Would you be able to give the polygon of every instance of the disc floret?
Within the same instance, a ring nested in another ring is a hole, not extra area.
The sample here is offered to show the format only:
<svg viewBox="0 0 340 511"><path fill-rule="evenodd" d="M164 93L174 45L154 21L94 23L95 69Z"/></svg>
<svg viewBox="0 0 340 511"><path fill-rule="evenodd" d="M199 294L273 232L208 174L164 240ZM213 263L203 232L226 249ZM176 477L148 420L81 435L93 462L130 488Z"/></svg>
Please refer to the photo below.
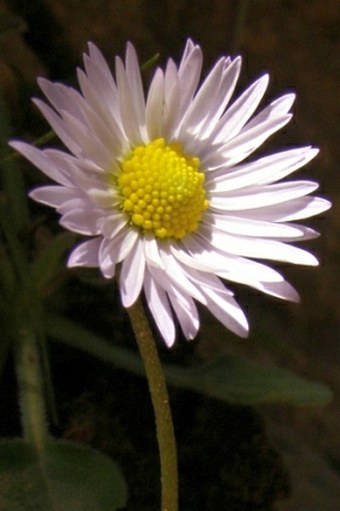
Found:
<svg viewBox="0 0 340 511"><path fill-rule="evenodd" d="M136 146L120 165L121 170L117 179L117 183L121 196L121 207L124 213L128 215L131 223L143 231L152 233L159 238L170 238L181 239L190 232L196 231L203 214L208 206L204 184L204 173L199 170L200 162L198 157L186 155L179 144L175 143L168 144L162 137L147 144Z"/></svg>

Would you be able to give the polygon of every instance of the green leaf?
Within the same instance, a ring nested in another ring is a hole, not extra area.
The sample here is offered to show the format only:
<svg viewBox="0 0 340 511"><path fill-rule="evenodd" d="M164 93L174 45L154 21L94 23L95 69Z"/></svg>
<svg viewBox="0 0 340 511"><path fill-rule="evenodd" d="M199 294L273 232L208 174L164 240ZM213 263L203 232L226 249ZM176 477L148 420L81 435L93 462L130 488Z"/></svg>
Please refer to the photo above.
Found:
<svg viewBox="0 0 340 511"><path fill-rule="evenodd" d="M211 362L198 367L186 368L167 364L163 365L165 375L168 383L181 388L189 389L220 400L246 405L255 405L267 403L285 403L300 406L320 406L329 403L332 396L330 390L323 384L309 381L295 375L291 371L280 368L264 366L248 359L232 355L223 355ZM46 319L46 332L51 337L82 350L102 360L140 375L144 375L144 370L139 356L126 349L112 345L107 341L69 320L49 314Z"/></svg>
<svg viewBox="0 0 340 511"><path fill-rule="evenodd" d="M127 495L126 486L118 468L111 460L102 454L89 448L65 441L51 441L43 453L39 453L29 444L22 440L10 440L0 442L0 509L12 511L112 511L125 507Z"/></svg>

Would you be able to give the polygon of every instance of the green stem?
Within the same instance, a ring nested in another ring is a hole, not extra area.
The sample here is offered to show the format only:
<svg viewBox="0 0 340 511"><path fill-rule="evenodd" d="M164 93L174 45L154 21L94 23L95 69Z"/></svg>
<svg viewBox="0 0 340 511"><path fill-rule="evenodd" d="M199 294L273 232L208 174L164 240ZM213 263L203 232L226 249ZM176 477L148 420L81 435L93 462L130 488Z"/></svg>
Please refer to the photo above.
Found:
<svg viewBox="0 0 340 511"><path fill-rule="evenodd" d="M43 451L48 439L44 397L39 352L38 353L37 339L29 329L22 328L18 330L19 336L16 348L16 364L18 381L24 438L36 448L39 452Z"/></svg>
<svg viewBox="0 0 340 511"><path fill-rule="evenodd" d="M169 404L169 399L164 376L153 336L148 323L143 306L140 300L137 300L133 306L127 309L143 361L146 373L153 406L155 415L156 429L160 455L162 492L162 511L178 511L178 487L177 464L177 455L174 431L171 412Z"/></svg>

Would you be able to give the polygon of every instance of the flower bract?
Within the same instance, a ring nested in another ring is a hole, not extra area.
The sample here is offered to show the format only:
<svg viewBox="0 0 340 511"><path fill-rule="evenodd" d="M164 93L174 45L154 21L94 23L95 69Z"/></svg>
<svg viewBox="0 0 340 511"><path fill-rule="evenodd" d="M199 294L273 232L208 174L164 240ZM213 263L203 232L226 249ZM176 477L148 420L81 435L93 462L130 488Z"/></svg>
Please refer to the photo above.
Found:
<svg viewBox="0 0 340 511"><path fill-rule="evenodd" d="M170 346L175 342L175 317L186 339L195 338L199 328L199 317L196 303L201 302L226 327L240 336L246 336L248 331L247 319L225 282L240 283L282 299L298 301L297 293L281 274L262 261L274 261L315 266L318 261L312 254L291 244L315 237L317 233L313 229L295 222L327 210L331 206L327 200L311 195L319 185L308 180L284 179L314 158L319 150L310 146L286 149L267 155L251 157L265 140L288 123L292 116L290 110L295 98L294 94L286 94L258 110L268 84L268 76L264 75L233 99L241 67L241 58L220 57L201 84L202 50L188 39L179 65L169 58L164 69L156 68L146 93L143 86L139 64L134 47L128 43L124 62L117 56L114 77L100 51L91 42L84 57L84 70L78 69L80 92L68 86L41 78L38 83L50 104L35 98L36 105L69 151L48 148L42 150L22 142L12 140L11 145L56 183L38 187L29 194L37 201L55 208L61 216L60 223L65 228L89 238L76 246L69 255L68 266L98 267L105 278L112 279L116 274L124 307L130 307L142 292L163 339Z"/></svg>

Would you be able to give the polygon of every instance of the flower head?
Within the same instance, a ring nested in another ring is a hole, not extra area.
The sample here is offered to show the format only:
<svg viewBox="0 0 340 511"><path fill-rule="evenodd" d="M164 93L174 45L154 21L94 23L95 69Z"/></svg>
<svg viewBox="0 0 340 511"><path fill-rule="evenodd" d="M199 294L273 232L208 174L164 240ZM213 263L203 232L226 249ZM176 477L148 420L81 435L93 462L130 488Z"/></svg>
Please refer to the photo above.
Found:
<svg viewBox="0 0 340 511"><path fill-rule="evenodd" d="M166 343L171 346L175 339L175 315L186 338L192 339L199 330L199 318L195 302L201 302L228 328L240 336L247 335L248 327L245 315L221 279L244 284L279 298L296 301L298 294L278 272L257 260L262 259L309 265L317 265L315 256L289 243L316 237L317 232L294 221L315 215L329 208L330 204L325 199L308 195L319 186L314 182L304 180L280 181L315 157L318 150L311 147L294 148L253 159L248 158L266 139L289 121L294 95L288 94L274 101L253 117L268 85L268 76L264 75L243 92L236 100L231 101L241 68L241 58L221 57L199 87L203 56L200 47L188 40L178 68L171 58L163 70L157 67L145 96L136 53L132 45L127 45L125 64L117 57L114 78L99 50L91 43L84 59L85 71L77 70L81 92L64 85L39 79L39 84L51 106L38 99L35 103L70 152L39 148L17 141L10 144L58 184L39 187L31 192L31 198L57 209L61 216L60 224L71 231L91 237L74 248L68 260L68 266L99 267L104 277L112 278L120 267L118 279L123 306L130 307L143 290L149 308Z"/></svg>

